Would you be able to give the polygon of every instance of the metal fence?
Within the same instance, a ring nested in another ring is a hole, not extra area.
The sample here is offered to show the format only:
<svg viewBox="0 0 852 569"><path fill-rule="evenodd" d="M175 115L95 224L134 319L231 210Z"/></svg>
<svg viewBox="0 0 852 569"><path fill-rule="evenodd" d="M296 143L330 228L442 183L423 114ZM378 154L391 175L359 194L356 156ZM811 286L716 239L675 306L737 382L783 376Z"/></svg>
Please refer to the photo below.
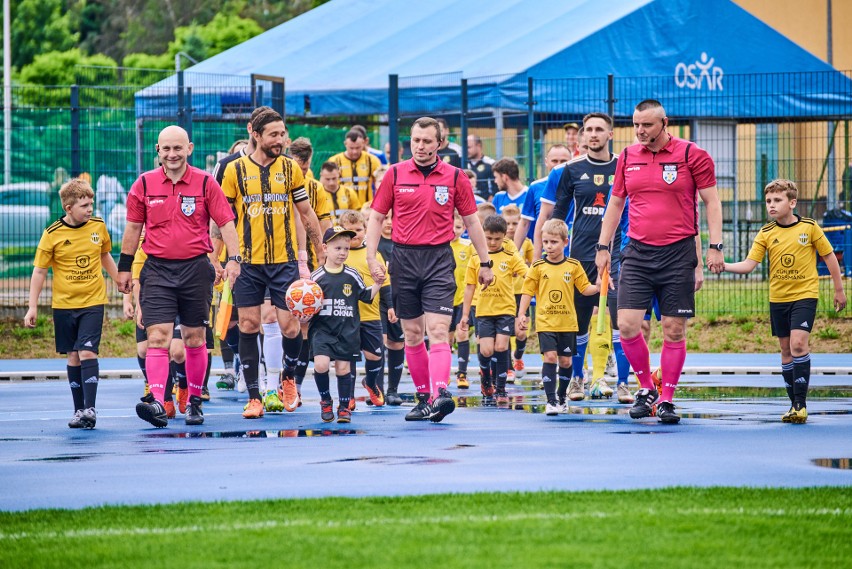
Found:
<svg viewBox="0 0 852 569"><path fill-rule="evenodd" d="M117 251L123 229L124 197L137 174L156 165L156 134L167 124L179 123L192 133L194 165L210 170L235 139L244 138L246 121L254 106L265 103L286 113L285 99L298 119L287 121L291 137L308 136L315 146L314 167L339 150L348 127L356 122L367 126L373 147L395 149L399 140L404 156L408 155L407 136L411 122L421 115L443 117L450 126L450 140L466 164L468 133L481 138L486 156L517 158L526 181L546 175L543 156L550 145L565 142L564 123L579 122L588 111L606 111L615 118L614 153L633 141L632 108L640 99L658 98L666 105L673 134L696 141L713 155L724 209L726 256L730 261L744 257L756 232L766 220L761 188L774 177L790 177L800 186L799 212L821 221L827 209L852 209L852 175L849 121L852 116L849 73L767 75L708 77L706 84L678 85L678 77L537 79L521 75L466 78L459 72L415 77L389 77L387 105L376 109L368 92L346 92L352 115L326 117L308 95L286 99L284 80L277 77L196 75L147 70L86 68L78 72L79 85L55 87L14 86L9 145L2 154L4 182L0 192L0 306L25 306L34 249L44 227L62 214L57 197L58 187L72 175L89 175L96 192L96 209L106 218ZM698 302L709 313L764 313L766 298L765 266L746 278L711 277ZM852 276L852 231L841 218L830 235L847 273Z"/></svg>

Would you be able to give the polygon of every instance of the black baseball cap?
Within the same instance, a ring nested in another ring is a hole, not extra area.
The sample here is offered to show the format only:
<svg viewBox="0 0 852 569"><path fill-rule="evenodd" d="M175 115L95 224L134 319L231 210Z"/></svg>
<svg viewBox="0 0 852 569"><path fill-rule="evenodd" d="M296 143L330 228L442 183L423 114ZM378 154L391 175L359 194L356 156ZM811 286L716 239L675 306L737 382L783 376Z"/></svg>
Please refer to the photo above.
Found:
<svg viewBox="0 0 852 569"><path fill-rule="evenodd" d="M356 236L356 232L351 230L347 230L340 226L334 226L326 230L323 237L323 243L325 244L337 237L342 236L346 236L351 238Z"/></svg>

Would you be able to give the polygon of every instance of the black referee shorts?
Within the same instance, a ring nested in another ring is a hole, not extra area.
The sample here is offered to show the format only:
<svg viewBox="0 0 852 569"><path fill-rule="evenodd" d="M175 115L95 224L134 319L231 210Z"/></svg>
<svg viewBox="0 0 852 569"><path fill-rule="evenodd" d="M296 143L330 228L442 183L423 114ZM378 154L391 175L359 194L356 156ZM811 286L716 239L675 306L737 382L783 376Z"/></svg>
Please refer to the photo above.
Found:
<svg viewBox="0 0 852 569"><path fill-rule="evenodd" d="M622 253L621 273L618 295L618 309L628 309L647 310L656 294L662 316L693 318L695 311L694 288L695 284L695 269L698 265L694 236L668 245L658 246L644 244L634 239L630 241Z"/></svg>
<svg viewBox="0 0 852 569"><path fill-rule="evenodd" d="M158 324L173 323L178 316L182 324L191 327L209 326L210 307L212 300L215 272L206 254L184 260L170 260L149 256L140 274L140 301L145 327Z"/></svg>
<svg viewBox="0 0 852 569"><path fill-rule="evenodd" d="M418 318L426 312L445 315L451 318L453 313L453 303L456 286L454 275L455 263L451 247L447 244L436 246L408 246L395 243L388 272L392 275L392 300L398 317L405 320Z"/></svg>

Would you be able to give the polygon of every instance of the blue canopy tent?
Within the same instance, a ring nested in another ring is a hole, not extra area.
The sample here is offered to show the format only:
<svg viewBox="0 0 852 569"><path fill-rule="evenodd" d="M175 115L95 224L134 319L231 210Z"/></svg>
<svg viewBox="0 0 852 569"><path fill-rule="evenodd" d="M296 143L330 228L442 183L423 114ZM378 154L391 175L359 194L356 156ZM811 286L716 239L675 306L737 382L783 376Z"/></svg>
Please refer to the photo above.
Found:
<svg viewBox="0 0 852 569"><path fill-rule="evenodd" d="M456 71L457 77L474 78L503 74L499 80L471 81L477 103L491 108L527 109L526 77L536 78L536 111L581 115L589 109L588 100L603 101L607 95L605 78L609 73L618 78L620 89L665 100L670 115L698 118L735 118L837 116L848 114L852 100L852 81L729 0L611 0L603 4L596 0L434 0L428 3L412 3L401 0L334 0L196 65L184 75L185 86L191 87L194 116L221 116L227 100L248 96L251 74L286 77L286 114L320 116L388 113L388 74L410 77ZM137 117L171 115L177 81L175 75L136 93ZM460 109L459 90L445 84L428 89L418 88L419 99L411 105L426 113ZM548 80L571 78L601 78L583 83L586 91L573 102L548 97ZM636 101L621 96L615 106L616 116L629 116ZM789 72L808 72L791 82Z"/></svg>

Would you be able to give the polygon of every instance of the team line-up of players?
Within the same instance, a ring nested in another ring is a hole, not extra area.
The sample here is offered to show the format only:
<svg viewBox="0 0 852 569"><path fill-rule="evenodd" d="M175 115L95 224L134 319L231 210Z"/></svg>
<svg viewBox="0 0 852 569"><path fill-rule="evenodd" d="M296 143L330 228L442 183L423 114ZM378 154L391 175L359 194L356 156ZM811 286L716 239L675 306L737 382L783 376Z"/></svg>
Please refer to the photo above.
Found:
<svg viewBox="0 0 852 569"><path fill-rule="evenodd" d="M584 359L591 344L594 367L589 396L618 398L636 419L656 414L662 422L679 422L671 400L684 359L671 356L683 342L669 332L694 312L693 294L703 282L702 249L694 214L698 193L712 212L716 187L712 161L705 151L668 135L661 104L640 102L634 118L638 141L617 157L609 152L613 121L604 113L589 113L581 126L565 124L566 141L547 150L548 176L525 187L515 160L485 158L477 136L470 140L469 171L456 171L444 124L420 118L412 128L412 158L384 171L360 127L352 127L344 141L346 150L321 165L319 180L311 172L312 147L306 138L290 142L281 116L265 106L254 110L247 126L250 138L218 164L212 176L187 164L192 147L185 130L169 126L159 134L157 149L162 166L139 177L128 197L128 221L117 266L110 255L112 243L102 220L92 216L94 195L86 180L72 179L59 192L66 215L46 228L37 250L25 325L35 325L37 301L49 268L54 271L53 306L57 351L68 355L68 374L75 410L71 428L92 428L96 425L97 357L106 300L104 269L125 293L125 314L136 318L139 365L146 377L145 395L135 410L143 420L162 428L180 411L189 425L202 425L213 344L212 287L233 289L233 317L220 313L217 327L228 372L216 382L219 388L249 392L243 417L256 420L268 412L293 411L301 405L301 385L312 358L323 422L336 419L328 377L334 363L338 395L337 422L348 423L355 406L354 364L363 354L368 405L400 405L399 386L406 358L417 394L406 420L439 422L456 408L449 390L449 344L456 345L458 389L469 389L470 329L475 322L481 390L485 403L508 404L507 384L524 372L523 358L532 315L543 360L541 375L548 416L567 411L567 402L585 399ZM785 271L798 270L799 279L770 278L772 333L780 338L783 377L792 403L784 422L804 423L810 362L806 343L816 312L816 254L825 260L835 284L835 309L842 310L846 302L835 256L817 223L793 213L798 191L791 181L776 180L765 191L770 222L760 232L746 261L724 264L709 212L712 244L707 263L713 271L750 272L768 253L771 275L779 274L783 254ZM654 301L662 312L664 334L663 369L650 374L643 317ZM673 240L650 227L650 208L665 211L688 210ZM615 391L606 380L605 366L612 350L617 370ZM610 314L593 333L590 324L599 305ZM656 281L630 271L631 261L652 272ZM641 387L635 395L628 386L631 364ZM659 152L674 163L652 164ZM427 334L433 343L428 353L422 339ZM601 285L612 290L599 302ZM306 300L322 299L321 309Z"/></svg>

